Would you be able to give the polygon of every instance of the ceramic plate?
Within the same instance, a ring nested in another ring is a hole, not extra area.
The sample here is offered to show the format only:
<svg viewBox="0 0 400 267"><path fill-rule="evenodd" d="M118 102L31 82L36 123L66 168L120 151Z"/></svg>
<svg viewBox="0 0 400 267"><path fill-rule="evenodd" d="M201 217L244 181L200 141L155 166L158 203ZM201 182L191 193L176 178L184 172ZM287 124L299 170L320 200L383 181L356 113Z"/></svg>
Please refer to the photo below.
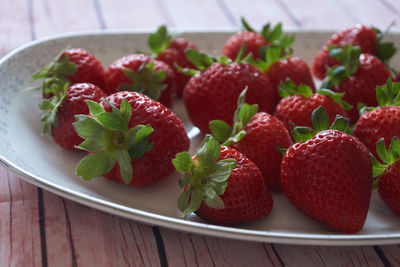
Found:
<svg viewBox="0 0 400 267"><path fill-rule="evenodd" d="M235 227L226 227L207 224L194 215L185 220L179 219L175 201L181 190L177 184L180 174L174 174L158 184L144 188L135 188L111 182L101 177L86 183L74 174L75 167L84 154L63 150L54 143L50 137L41 136L41 112L37 106L41 93L34 91L25 91L24 88L33 85L29 82L31 74L47 64L58 52L66 47L80 47L88 50L98 57L106 66L118 58L140 50L147 50L146 46L147 34L143 32L92 32L65 35L44 39L30 43L14 51L0 60L0 160L11 170L20 175L22 179L54 193L88 206L145 223L194 233L245 240L297 244L312 244L347 245L400 243L400 217L393 214L379 199L375 193L372 198L371 205L364 228L359 233L351 235L342 234L331 230L325 226L308 218L291 206L283 194L273 194L274 206L272 213L266 218L253 223L245 224ZM294 53L310 63L318 50L332 33L326 32L294 32L296 36ZM183 36L191 40L203 51L218 54L225 40L230 36L232 32L206 32L182 32ZM192 140L191 151L195 149L201 139L197 129L192 126L186 115L183 103L177 103L173 109L182 120ZM394 34L389 37L400 44L400 34ZM396 58L394 62L399 65L400 60Z"/></svg>

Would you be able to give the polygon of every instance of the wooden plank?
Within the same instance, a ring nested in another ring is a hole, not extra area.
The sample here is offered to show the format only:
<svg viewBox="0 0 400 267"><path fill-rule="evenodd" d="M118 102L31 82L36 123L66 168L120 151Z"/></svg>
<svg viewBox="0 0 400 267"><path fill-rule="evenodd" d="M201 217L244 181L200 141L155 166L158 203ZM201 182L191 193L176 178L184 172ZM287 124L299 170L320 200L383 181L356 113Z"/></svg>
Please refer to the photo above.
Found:
<svg viewBox="0 0 400 267"><path fill-rule="evenodd" d="M35 1L32 1L33 5L33 19L36 38L67 32L98 29L100 28L101 23L98 19L95 7L94 6L94 1L90 0L72 1L54 1L39 0Z"/></svg>
<svg viewBox="0 0 400 267"><path fill-rule="evenodd" d="M400 266L400 245L387 245L383 246L379 246L379 247L384 255L388 261L392 266Z"/></svg>
<svg viewBox="0 0 400 267"><path fill-rule="evenodd" d="M383 266L382 261L371 246L357 247L341 247L319 246L305 246L283 245L275 245L275 247L285 265L292 266L296 265L297 266L345 266L349 265L358 266Z"/></svg>
<svg viewBox="0 0 400 267"><path fill-rule="evenodd" d="M364 0L361 5L360 2L356 0L347 0L340 2L352 15L356 20L356 22L369 26L373 25L375 27L379 28L384 29L394 21L396 25L400 25L400 14L386 5L386 7L381 1L373 0ZM399 6L397 1L395 6Z"/></svg>
<svg viewBox="0 0 400 267"><path fill-rule="evenodd" d="M291 18L278 2L274 1L270 1L248 0L245 5L242 0L222 0L227 11L232 15L238 26L240 25L240 18L243 17L257 30L259 30L267 23L271 23L274 25L280 22L282 22L285 27L292 27L296 26L296 22Z"/></svg>
<svg viewBox="0 0 400 267"><path fill-rule="evenodd" d="M17 0L12 2L12 4L8 1L0 1L0 57L4 56L7 53L21 45L31 40L30 26L29 21L29 10L27 5L27 1L23 0Z"/></svg>
<svg viewBox="0 0 400 267"><path fill-rule="evenodd" d="M313 0L305 2L301 1L293 0L279 0L285 8L288 14L292 14L293 17L297 20L301 27L305 28L322 29L339 29L353 25L356 21L347 10L337 3L339 2L335 0Z"/></svg>
<svg viewBox="0 0 400 267"><path fill-rule="evenodd" d="M0 225L0 255L1 265L16 266L39 266L42 264L41 253L41 246L38 211L38 195L37 188L23 181L13 174L11 174L4 168L0 166L0 187L1 191L0 200Z"/></svg>
<svg viewBox="0 0 400 267"><path fill-rule="evenodd" d="M159 0L164 1L163 5L166 11L169 15L172 20L174 26L178 27L189 28L223 27L227 27L234 26L233 22L231 22L224 12L224 11L216 0L189 0L185 1L175 0Z"/></svg>
<svg viewBox="0 0 400 267"><path fill-rule="evenodd" d="M279 265L279 260L269 248L262 243L241 241L190 234L176 232L164 229L161 229L166 251L168 262L171 266L262 266Z"/></svg>
<svg viewBox="0 0 400 267"><path fill-rule="evenodd" d="M105 24L108 29L120 29L151 28L155 28L163 24L170 26L168 19L162 11L157 0L148 0L144 1L140 0L133 1L127 0L115 0L111 1L107 0L99 0L101 8L100 12L102 12L104 18Z"/></svg>

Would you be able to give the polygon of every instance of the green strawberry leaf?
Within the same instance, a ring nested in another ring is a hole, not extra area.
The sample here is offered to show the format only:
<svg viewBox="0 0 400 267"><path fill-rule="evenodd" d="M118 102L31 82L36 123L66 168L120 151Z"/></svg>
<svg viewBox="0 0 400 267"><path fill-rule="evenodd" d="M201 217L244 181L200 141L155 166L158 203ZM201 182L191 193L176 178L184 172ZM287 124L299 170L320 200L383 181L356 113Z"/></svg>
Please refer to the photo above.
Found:
<svg viewBox="0 0 400 267"><path fill-rule="evenodd" d="M295 126L297 127L292 127L292 129L291 133L293 138L296 143L301 143L305 142L315 136L316 132L316 131L311 128L307 127L299 126Z"/></svg>
<svg viewBox="0 0 400 267"><path fill-rule="evenodd" d="M336 115L335 121L332 124L330 128L330 129L335 130L336 130L350 134L349 121L349 119L344 117L340 115Z"/></svg>
<svg viewBox="0 0 400 267"><path fill-rule="evenodd" d="M116 162L119 162L121 176L125 183L129 184L132 179L132 160L143 156L143 154L153 149L153 144L149 143L149 135L153 132L153 128L148 125L138 125L129 129L129 122L132 115L132 107L126 99L122 101L120 109L116 107L106 99L102 99L112 107L112 112L106 112L99 103L91 101L86 101L92 115L75 115L76 121L74 127L76 131L84 140L77 148L95 153L90 155L79 163L76 173L84 179L89 180L109 172Z"/></svg>
<svg viewBox="0 0 400 267"><path fill-rule="evenodd" d="M311 88L307 85L301 83L298 87L290 78L286 78L285 82L281 81L278 89L279 93L282 98L293 95L301 95L305 97L305 98L309 98L313 93Z"/></svg>
<svg viewBox="0 0 400 267"><path fill-rule="evenodd" d="M179 184L185 191L178 197L178 207L181 212L181 217L185 217L194 212L199 208L203 200L211 207L216 208L224 208L223 202L220 196L223 195L227 186L227 181L236 165L236 160L232 159L226 159L218 161L220 155L221 149L220 145L217 140L210 135L206 135L202 143L196 153L196 164L192 159L189 153L178 153L172 162L177 170L184 173L183 179L179 180Z"/></svg>
<svg viewBox="0 0 400 267"><path fill-rule="evenodd" d="M126 150L116 150L115 152L115 156L119 165L120 169L120 173L122 178L125 183L126 184L130 184L130 183L132 180L133 171L132 169L131 158L129 152Z"/></svg>
<svg viewBox="0 0 400 267"><path fill-rule="evenodd" d="M67 95L66 91L65 93L60 96L53 96L49 99L40 101L39 106L40 110L44 110L48 111L41 117L41 121L45 124L43 124L42 133L43 135L47 134L51 135L52 131L52 127L58 127L57 113L59 108Z"/></svg>
<svg viewBox="0 0 400 267"><path fill-rule="evenodd" d="M89 155L83 158L79 163L76 169L76 174L81 177L85 180L90 180L96 177L103 175L105 173L109 172L116 162L116 158L107 152L105 151L100 151Z"/></svg>
<svg viewBox="0 0 400 267"><path fill-rule="evenodd" d="M245 95L247 91L247 86L241 93L238 98L237 107L234 113L233 124L233 128L225 122L220 120L214 120L209 123L209 128L213 136L220 142L224 145L227 146L231 145L232 142L238 142L245 137L246 133L244 129L253 117L258 111L258 105L256 104L250 105L245 102Z"/></svg>
<svg viewBox="0 0 400 267"><path fill-rule="evenodd" d="M195 166L194 162L191 156L188 152L181 152L175 155L177 156L171 161L178 172L187 172L192 171Z"/></svg>
<svg viewBox="0 0 400 267"><path fill-rule="evenodd" d="M129 84L125 83L119 85L118 90L133 91L141 93L146 95L152 99L158 100L162 91L168 86L164 82L167 76L166 70L161 70L155 71L154 61L149 63L143 62L138 69L137 73L127 67L123 71L126 76L132 81Z"/></svg>
<svg viewBox="0 0 400 267"><path fill-rule="evenodd" d="M355 74L358 70L360 62L359 63L359 58L361 54L361 48L358 46L346 45L342 47L344 48L340 48L336 46L329 46L328 49L330 53L330 57L338 60L341 65L334 66L328 69L326 77L321 84L321 88L329 89L333 86L338 84L349 77Z"/></svg>
<svg viewBox="0 0 400 267"><path fill-rule="evenodd" d="M383 174L388 166L388 165L380 163L371 153L370 155L372 160L373 172L373 177L378 177ZM376 183L375 182L373 188L374 190L377 186L378 179L377 178Z"/></svg>
<svg viewBox="0 0 400 267"><path fill-rule="evenodd" d="M394 25L394 23L391 23L383 32L376 28L372 29L375 30L377 34L376 43L376 53L378 58L395 74L397 73L394 69L390 67L389 62L389 60L393 57L397 50L393 42L383 42L384 37L387 36L390 30Z"/></svg>
<svg viewBox="0 0 400 267"><path fill-rule="evenodd" d="M167 26L163 25L159 27L155 33L149 35L148 40L148 44L152 52L156 54L157 55L162 52L168 48L172 39L172 36L168 34Z"/></svg>
<svg viewBox="0 0 400 267"><path fill-rule="evenodd" d="M376 91L376 96L379 106L399 106L400 104L400 82L392 82L392 78L390 77L389 77L385 85L379 86L377 86Z"/></svg>
<svg viewBox="0 0 400 267"><path fill-rule="evenodd" d="M341 105L342 105L345 110L349 110L352 109L352 105L349 104L349 103L342 99L344 95L344 93L338 93L333 91L329 89L320 89L315 93L322 95L328 96L329 97L335 102Z"/></svg>
<svg viewBox="0 0 400 267"><path fill-rule="evenodd" d="M206 54L202 53L199 51L195 49L187 49L185 52L185 53L187 57L196 67L198 69L202 71L203 71L209 67L209 66L218 61L216 59L211 57Z"/></svg>
<svg viewBox="0 0 400 267"><path fill-rule="evenodd" d="M329 127L329 117L327 113L323 107L321 105L312 112L312 123L315 130L315 131L319 132L325 130L327 130Z"/></svg>
<svg viewBox="0 0 400 267"><path fill-rule="evenodd" d="M241 17L241 23L244 30L250 32L256 32L249 24L245 19L244 17Z"/></svg>
<svg viewBox="0 0 400 267"><path fill-rule="evenodd" d="M187 68L183 68L177 64L175 62L174 66L177 71L188 76L194 76L199 73L200 73L200 70L193 69Z"/></svg>
<svg viewBox="0 0 400 267"><path fill-rule="evenodd" d="M212 134L218 141L222 143L224 142L231 137L232 131L233 130L231 126L229 124L224 121L220 120L214 120L209 122L209 128Z"/></svg>

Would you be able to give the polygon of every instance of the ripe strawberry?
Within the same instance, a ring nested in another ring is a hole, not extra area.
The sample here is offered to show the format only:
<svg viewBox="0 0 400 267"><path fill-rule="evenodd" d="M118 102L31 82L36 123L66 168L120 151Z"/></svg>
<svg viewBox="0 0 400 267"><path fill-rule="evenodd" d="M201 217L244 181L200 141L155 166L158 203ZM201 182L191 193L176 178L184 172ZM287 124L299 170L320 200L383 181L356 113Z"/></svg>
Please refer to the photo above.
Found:
<svg viewBox="0 0 400 267"><path fill-rule="evenodd" d="M372 168L369 151L358 139L335 129L344 129L346 124L342 117L328 130L323 130L329 128L328 115L319 108L314 112L315 116L313 120L315 131L309 128L295 128L293 132L297 143L290 147L283 157L281 168L281 182L284 193L292 204L308 216L318 221L322 222L339 231L347 233L356 233L363 227L369 207L372 185ZM319 118L323 114L324 119ZM299 134L304 132L304 136Z"/></svg>
<svg viewBox="0 0 400 267"><path fill-rule="evenodd" d="M85 141L80 144L79 148L90 152L88 156L81 160L76 170L77 175L81 176L85 181L103 175L110 180L135 186L144 186L153 184L169 176L175 170L171 162L177 152L189 150L189 139L181 122L174 113L164 106L142 94L134 92L122 91L109 96L99 104L94 102L87 101L91 116L83 115L76 116L75 130Z"/></svg>
<svg viewBox="0 0 400 267"><path fill-rule="evenodd" d="M270 46L266 48L264 58L259 59L247 58L246 60L250 63L255 66L268 77L272 85L275 89L277 97L280 98L278 92L279 86L281 82L285 82L287 79L291 79L296 85L305 84L312 88L313 92L315 91L315 85L313 80L311 74L310 70L306 62L298 57L290 56L291 51L287 52L280 46Z"/></svg>
<svg viewBox="0 0 400 267"><path fill-rule="evenodd" d="M70 48L72 49L63 50L48 66L43 68L34 74L32 76L32 80L45 79L41 88L45 97L51 97L50 88L52 84L57 84L57 80L67 81L71 84L78 83L91 83L103 89L105 84L104 70L100 61L94 56L85 50L78 48Z"/></svg>
<svg viewBox="0 0 400 267"><path fill-rule="evenodd" d="M335 66L329 69L327 76L322 83L321 88L327 88L336 92L345 93L343 100L344 100L354 107L348 112L352 123L355 123L359 117L357 107L358 103L362 103L368 106L377 106L377 101L375 96L376 92L376 87L385 84L387 80L391 75L389 71L383 63L377 58L370 54L362 54L359 47L345 46L342 48L331 48L331 54L337 58L342 65Z"/></svg>
<svg viewBox="0 0 400 267"><path fill-rule="evenodd" d="M194 68L194 66L191 62L186 56L185 51L188 49L196 49L196 46L188 40L181 38L173 38L168 32L166 26L160 26L155 33L151 34L148 39L148 43L151 50L154 54L154 57L158 60L164 62L170 66L173 70L175 74L176 89L176 93L178 97L182 97L184 88L191 76L178 71L175 65L177 65L183 68Z"/></svg>
<svg viewBox="0 0 400 267"><path fill-rule="evenodd" d="M249 159L255 163L260 170L264 179L267 188L276 191L281 191L280 180L280 167L282 156L276 148L277 144L282 148L288 148L293 144L289 133L280 120L264 112L257 112L258 108L257 104L251 105L244 103L245 89L240 95L238 101L238 106L235 112L234 119L234 126L232 127L224 121L218 120L211 121L209 127L213 136L225 146L229 146L246 155Z"/></svg>
<svg viewBox="0 0 400 267"><path fill-rule="evenodd" d="M280 85L279 92L282 98L275 110L274 116L283 122L283 123L288 130L292 129L290 123L299 126L312 127L311 115L313 111L320 106L324 108L328 114L330 123L332 124L338 114L344 117L348 117L346 110L352 108L349 104L341 99L344 94L336 93L327 89L320 89L315 94L309 86L302 84L298 87L290 79Z"/></svg>
<svg viewBox="0 0 400 267"><path fill-rule="evenodd" d="M85 102L87 100L99 102L101 98L106 96L104 92L97 86L89 83L77 83L68 87L68 82L63 83L59 80L59 91L52 91L52 98L44 99L40 102L40 109L48 111L48 112L42 116L43 126L43 133L52 135L55 142L63 148L71 150L79 150L74 147L78 145L84 140L78 136L73 126L75 119L75 115L82 114L88 114L89 110Z"/></svg>
<svg viewBox="0 0 400 267"><path fill-rule="evenodd" d="M237 224L257 220L266 217L271 211L273 204L272 198L264 183L261 174L256 165L245 156L239 152L231 148L224 146L220 146L217 140L207 135L193 159L188 152L179 153L173 161L175 168L179 171L184 173L184 177L179 182L180 186L185 189L178 199L178 207L181 212L181 216L185 217L194 212L200 217L213 223L227 225Z"/></svg>
<svg viewBox="0 0 400 267"><path fill-rule="evenodd" d="M145 94L151 98L160 102L165 106L170 107L175 96L175 75L172 69L165 63L157 60L153 60L150 56L142 54L132 54L118 59L110 65L106 72L107 87L106 87L105 92L109 95L119 91L134 91Z"/></svg>
<svg viewBox="0 0 400 267"><path fill-rule="evenodd" d="M331 67L338 64L338 61L330 57L329 46L336 46L341 48L347 45L360 46L362 53L372 54L378 57L383 62L387 64L390 58L395 54L396 50L393 43L385 42L381 42L386 32L382 33L377 29L358 24L349 28L345 29L334 34L325 44L315 58L312 67L313 74L319 79L323 79L326 74L327 68Z"/></svg>
<svg viewBox="0 0 400 267"><path fill-rule="evenodd" d="M377 142L376 149L380 158L384 164L380 163L374 159L373 164L374 176L378 176L376 182L379 195L383 202L394 212L400 216L400 140L398 137L394 137L391 142L389 149L386 149L385 142L383 138Z"/></svg>
<svg viewBox="0 0 400 267"><path fill-rule="evenodd" d="M380 138L384 138L387 147L389 146L390 142L394 136L400 137L400 83L392 83L391 79L388 79L387 84L382 86L378 86L376 92L376 96L379 106L376 108L369 108L367 107L361 110L361 113L365 112L356 123L353 134L355 136L361 140L375 157L377 157L376 144Z"/></svg>
<svg viewBox="0 0 400 267"><path fill-rule="evenodd" d="M247 63L242 63L232 62L226 58L220 58L219 62L209 57L194 50L188 50L188 57L193 61L197 68L201 70L197 75L193 76L186 86L184 92L184 102L190 119L195 126L205 133L209 132L208 124L210 120L218 119L222 120L231 125L238 97L244 87L248 87L246 102L250 104L258 103L260 111L272 113L278 101L268 78L253 66Z"/></svg>
<svg viewBox="0 0 400 267"><path fill-rule="evenodd" d="M257 59L264 54L263 51L268 45L281 45L285 47L289 47L294 41L294 36L282 36L282 23L277 24L273 29L270 24L266 24L263 28L260 33L256 32L243 18L241 20L244 31L236 33L229 38L225 43L222 49L222 55L227 57L233 60L237 57L241 48L244 43L245 47L244 55L246 56L251 53L255 59Z"/></svg>

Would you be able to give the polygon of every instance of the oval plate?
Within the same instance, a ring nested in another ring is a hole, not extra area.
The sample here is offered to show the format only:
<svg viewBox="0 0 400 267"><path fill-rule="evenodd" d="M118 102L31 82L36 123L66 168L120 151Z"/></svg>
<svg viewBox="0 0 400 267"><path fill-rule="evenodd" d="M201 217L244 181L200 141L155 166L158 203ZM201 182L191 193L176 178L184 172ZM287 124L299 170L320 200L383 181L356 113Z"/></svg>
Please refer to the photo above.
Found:
<svg viewBox="0 0 400 267"><path fill-rule="evenodd" d="M41 136L41 112L36 105L40 99L40 93L36 91L27 91L23 89L36 84L30 83L30 75L50 62L59 51L67 47L78 47L86 49L99 58L106 66L118 58L139 51L147 51L146 43L148 34L144 32L106 32L102 31L68 34L44 39L29 43L12 52L0 61L0 160L9 169L15 172L28 182L61 196L91 207L141 222L182 231L236 239L290 244L337 245L388 244L400 242L400 217L395 215L373 194L369 213L364 228L357 234L347 235L332 231L327 227L308 218L290 205L283 194L273 194L274 208L268 217L259 221L234 227L226 227L208 224L192 214L187 220L179 219L175 201L181 190L177 183L181 175L176 173L156 185L144 188L135 188L111 182L102 177L86 183L74 174L75 167L85 153L65 151L54 143L50 137ZM296 55L302 57L310 64L314 56L332 32L293 32L296 36L294 50ZM223 43L233 33L228 31L212 32L182 32L182 36L191 40L203 51L217 55ZM177 102L173 109L182 120L191 138L191 151L195 150L201 138L197 129L193 127L187 117L182 102ZM400 44L400 34L393 34L389 38ZM400 59L396 58L393 62L399 65Z"/></svg>

